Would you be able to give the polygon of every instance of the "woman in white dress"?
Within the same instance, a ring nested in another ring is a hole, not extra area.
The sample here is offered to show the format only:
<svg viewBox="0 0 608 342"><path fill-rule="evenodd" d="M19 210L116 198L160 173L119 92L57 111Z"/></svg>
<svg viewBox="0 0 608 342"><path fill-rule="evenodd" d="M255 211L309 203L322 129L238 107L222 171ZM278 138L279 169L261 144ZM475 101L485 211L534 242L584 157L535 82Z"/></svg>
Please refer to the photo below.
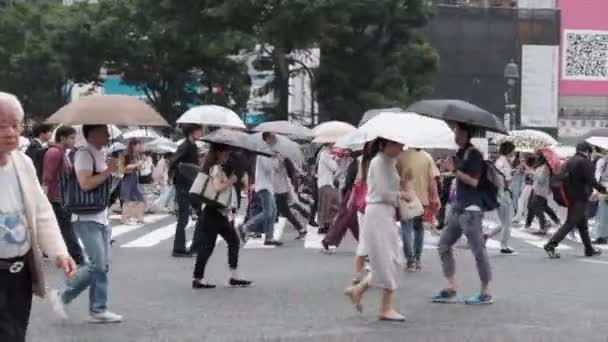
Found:
<svg viewBox="0 0 608 342"><path fill-rule="evenodd" d="M387 321L404 321L405 317L393 308L393 295L398 286L397 281L399 274L399 265L402 259L399 243L400 238L396 223L396 214L400 198L406 199L404 194L400 193L400 180L396 168L396 159L403 148L402 144L380 138L375 143L379 152L372 160L370 164L367 180L368 191L367 196L367 204L358 252L368 255L370 261L371 271L359 284L348 288L345 293L351 300L358 311L362 312L361 301L362 297L369 287L375 287L383 289L382 303L380 308L379 319Z"/></svg>

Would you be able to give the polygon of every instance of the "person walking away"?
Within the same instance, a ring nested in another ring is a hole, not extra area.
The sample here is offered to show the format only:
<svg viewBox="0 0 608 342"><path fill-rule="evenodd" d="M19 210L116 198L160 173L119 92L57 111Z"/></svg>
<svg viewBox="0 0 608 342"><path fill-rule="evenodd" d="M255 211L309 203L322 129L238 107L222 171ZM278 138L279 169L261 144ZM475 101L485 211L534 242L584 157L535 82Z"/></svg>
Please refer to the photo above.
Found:
<svg viewBox="0 0 608 342"><path fill-rule="evenodd" d="M65 209L62 201L61 184L61 180L71 169L71 163L67 157L66 151L74 148L77 131L73 127L67 126L60 126L55 133L55 143L50 143L43 160L43 164L42 187L50 202L57 220L64 240L70 255L78 265L82 265L84 262L83 252L73 228L71 220L71 214Z"/></svg>
<svg viewBox="0 0 608 342"><path fill-rule="evenodd" d="M500 144L499 149L499 156L495 163L496 168L504 176L505 184L505 189L499 189L497 197L499 206L497 210L500 225L495 229L484 236L486 239L494 237L500 233L501 235L500 242L501 246L500 253L506 255L512 255L516 252L508 245L511 234L511 228L514 211L512 200L512 196L509 189L511 189L511 182L513 178L513 170L511 162L512 154L514 153L515 147L513 143L508 141Z"/></svg>
<svg viewBox="0 0 608 342"><path fill-rule="evenodd" d="M561 256L556 252L556 248L559 244L574 228L578 229L579 235L584 246L585 250L585 256L589 257L601 255L601 250L593 247L589 234L588 227L588 217L589 201L594 189L603 194L606 194L606 188L596 180L593 165L590 159L593 149L591 145L583 141L576 146L576 154L564 166L560 175L563 179L567 196L570 202L567 212L567 217L565 222L550 239L544 248L550 258L558 258Z"/></svg>
<svg viewBox="0 0 608 342"><path fill-rule="evenodd" d="M181 173L178 167L181 163L199 164L199 153L195 142L199 140L202 136L202 126L193 124L186 124L182 126L183 134L187 137L184 141L178 148L169 164L169 172L174 175L174 183L176 191L177 213L177 221L172 254L173 257L192 257L193 255L186 247L186 234L185 230L190 218L190 210L189 191L192 185L193 181Z"/></svg>
<svg viewBox="0 0 608 342"><path fill-rule="evenodd" d="M470 142L473 134L473 127L456 122L453 126L456 144L460 147L457 153L456 184L455 200L450 209L447 225L442 231L438 245L438 250L440 257L444 276L448 282L448 286L433 297L432 301L438 303L452 302L456 299L457 290L454 255L453 251L455 243L465 234L470 248L476 262L477 269L481 283L480 293L464 300L466 304L489 304L494 302L489 290L491 278L491 269L484 241L482 236L483 202L483 193L478 187L485 168L483 156Z"/></svg>
<svg viewBox="0 0 608 342"><path fill-rule="evenodd" d="M154 162L153 157L143 151L143 143L139 140L138 149L138 157L141 161L141 165L138 172L138 180L139 184L143 184L147 185L153 183L153 177L152 177L154 166Z"/></svg>
<svg viewBox="0 0 608 342"><path fill-rule="evenodd" d="M264 245L271 246L281 246L283 243L274 239L274 220L277 210L274 195L273 176L279 166L279 157L277 153L272 157L258 156L256 161L255 182L254 188L261 202L261 211L238 228L240 233L242 241L246 241L248 232L253 231L251 227L262 226L265 234L265 240ZM272 149L277 142L276 136L272 133L264 132L262 136L264 142Z"/></svg>
<svg viewBox="0 0 608 342"><path fill-rule="evenodd" d="M307 233L307 229L296 219L290 207L291 186L287 171L286 163L290 162L287 158L283 158L283 160L279 161L278 166L273 176L273 187L275 194L276 205L278 216L286 218L289 223L291 223L298 233L296 239L301 239L305 237Z"/></svg>
<svg viewBox="0 0 608 342"><path fill-rule="evenodd" d="M511 187L512 203L514 207L514 211L517 212L518 210L518 201L524 185L524 175L520 166L522 163L520 157L519 152L515 152L512 159L512 163L513 175L511 179Z"/></svg>
<svg viewBox="0 0 608 342"><path fill-rule="evenodd" d="M247 287L253 285L251 281L241 279L237 271L239 254L240 240L234 227L234 223L229 220L232 208L223 208L214 204L205 204L200 195L190 194L191 205L199 212L196 229L200 235L199 245L192 284L193 289L209 289L217 287L205 279L205 270L207 263L213 252L219 235L225 240L228 246L228 256L231 275L227 285L234 287ZM222 165L227 161L230 154L230 147L220 144L212 144L208 153L203 163L202 172L209 176L216 192L221 192L232 189L237 180L236 174L225 175Z"/></svg>
<svg viewBox="0 0 608 342"><path fill-rule="evenodd" d="M440 204L438 203L439 197L436 179L440 174L438 169L432 157L427 153L418 149L409 149L402 152L397 161L397 170L401 178L401 191L406 192L408 170L412 173L413 181L412 183L417 196L426 211L432 208L439 208ZM407 269L413 271L417 271L421 270L421 255L423 250L424 238L423 214L410 220L403 220L401 223L404 253L407 261Z"/></svg>
<svg viewBox="0 0 608 342"><path fill-rule="evenodd" d="M593 232L594 239L593 243L603 245L608 244L608 198L601 196L598 201L597 222L596 226ZM596 168L595 177L598 182L604 186L608 186L608 157L604 156L597 161Z"/></svg>
<svg viewBox="0 0 608 342"><path fill-rule="evenodd" d="M21 105L15 96L0 91L0 182L3 186L3 192L0 198L0 341L13 342L25 342L29 323L33 295L45 297L45 285L42 261L41 249L56 266L64 271L66 277L71 278L76 270L76 265L68 253L50 204L38 182L36 170L30 158L17 149L24 113Z"/></svg>
<svg viewBox="0 0 608 342"><path fill-rule="evenodd" d="M89 311L91 323L117 323L122 321L123 317L108 310L110 249L111 235L108 208L107 204L100 212L81 214L74 213L72 218L74 230L82 242L85 252L89 259L88 263L79 268L74 278L67 281L67 286L62 290L53 290L50 295L51 303L56 314L65 319L68 317L64 307L74 301L84 290L89 289ZM74 171L80 189L84 192L90 192L101 187L110 190L111 174L118 170L118 163L116 159L109 159L107 163L103 149L107 144L110 136L107 125L84 125L82 129L87 145L83 148L77 150L74 156Z"/></svg>
<svg viewBox="0 0 608 342"><path fill-rule="evenodd" d="M525 162L520 165L520 171L523 175L524 179L524 184L519 197L517 201L517 211L515 216L514 221L519 227L527 216L529 204L533 189L533 182L535 158L533 157L526 157Z"/></svg>
<svg viewBox="0 0 608 342"><path fill-rule="evenodd" d="M537 218L540 226L540 230L533 233L535 235L544 236L548 233L548 229L545 214L548 209L551 213L553 211L548 206L549 195L551 195L550 182L551 171L545 159L539 151L537 158L537 160L533 183L533 195L532 195L530 208L526 220L526 229L530 228L534 217Z"/></svg>
<svg viewBox="0 0 608 342"><path fill-rule="evenodd" d="M134 216L137 224L144 224L144 213L145 209L144 198L140 183L139 171L143 168L145 161L142 157L143 145L138 139L131 139L128 144L126 153L121 162L124 171L122 172L124 175L121 182L121 200L123 204L122 215L122 223L127 225Z"/></svg>
<svg viewBox="0 0 608 342"><path fill-rule="evenodd" d="M334 186L334 176L338 169L338 164L332 155L331 149L334 144L326 144L319 153L318 160L317 171L318 179L317 183L318 191L319 215L318 221L319 227L319 234L326 234L336 214L339 198L338 190Z"/></svg>
<svg viewBox="0 0 608 342"><path fill-rule="evenodd" d="M364 251L368 254L372 271L367 274L359 284L346 288L345 293L355 306L357 310L361 312L361 299L370 286L377 287L383 290L382 300L378 319L388 321L404 321L405 317L394 309L394 293L398 286L398 280L399 274L398 265L401 260L398 232L395 228L395 218L400 198L408 200L399 190L400 179L396 167L396 160L403 148L402 144L380 138L376 141L378 153L372 160L369 166L367 207L363 221L362 238L364 242Z"/></svg>
<svg viewBox="0 0 608 342"><path fill-rule="evenodd" d="M42 181L43 161L45 153L52 135L53 126L48 124L36 124L33 128L33 138L25 153L33 162L36 169L38 179L41 183Z"/></svg>

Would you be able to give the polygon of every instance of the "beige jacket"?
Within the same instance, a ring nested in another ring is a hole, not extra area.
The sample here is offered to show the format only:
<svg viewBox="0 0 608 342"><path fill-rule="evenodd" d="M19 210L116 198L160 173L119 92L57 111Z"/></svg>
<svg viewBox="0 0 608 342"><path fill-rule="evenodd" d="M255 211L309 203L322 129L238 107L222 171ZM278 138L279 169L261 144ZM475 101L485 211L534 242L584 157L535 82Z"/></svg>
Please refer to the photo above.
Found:
<svg viewBox="0 0 608 342"><path fill-rule="evenodd" d="M36 172L32 161L23 153L19 151L13 151L10 155L11 161L15 166L22 191L25 213L27 224L31 232L32 242L32 251L28 254L30 269L32 274L33 284L33 293L41 297L45 296L45 288L44 275L42 267L42 258L40 249L54 261L59 256L69 256L68 252L60 231L53 209L42 189L37 179Z"/></svg>

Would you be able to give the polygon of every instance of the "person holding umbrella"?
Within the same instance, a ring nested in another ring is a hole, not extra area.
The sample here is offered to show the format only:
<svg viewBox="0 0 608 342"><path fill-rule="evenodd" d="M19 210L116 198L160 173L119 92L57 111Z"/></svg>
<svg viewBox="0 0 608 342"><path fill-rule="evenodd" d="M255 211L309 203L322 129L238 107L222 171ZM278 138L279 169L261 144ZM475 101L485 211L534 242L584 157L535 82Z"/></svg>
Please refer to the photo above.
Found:
<svg viewBox="0 0 608 342"><path fill-rule="evenodd" d="M576 147L576 155L565 164L560 175L564 182L567 196L570 202L570 206L568 208L566 221L551 238L544 248L550 258L559 258L560 256L555 249L559 244L574 228L578 229L580 237L585 249L585 256L589 257L601 255L601 250L593 247L589 234L588 227L588 217L589 201L594 189L603 194L606 194L606 188L596 180L594 167L590 159L594 148L588 142L581 142Z"/></svg>
<svg viewBox="0 0 608 342"><path fill-rule="evenodd" d="M190 257L194 255L186 247L186 236L185 229L188 224L190 215L190 205L188 193L192 185L193 180L181 173L178 166L181 163L199 164L199 155L196 143L202 136L202 126L195 124L183 124L182 130L186 138L174 155L169 164L169 172L174 175L174 183L176 191L176 200L178 208L176 231L173 247L172 257Z"/></svg>
<svg viewBox="0 0 608 342"><path fill-rule="evenodd" d="M456 195L446 226L443 230L438 244L438 248L444 275L448 282L448 286L432 298L434 303L446 303L455 301L457 293L455 262L453 251L454 244L465 234L471 250L475 258L478 272L481 283L480 293L465 300L465 303L476 305L493 303L493 298L489 291L489 284L491 280L491 269L482 233L482 224L484 204L483 192L479 187L485 168L483 156L471 143L474 128L466 124L460 123L452 123L455 134L455 140L459 148L457 155L458 162L455 173L456 179Z"/></svg>

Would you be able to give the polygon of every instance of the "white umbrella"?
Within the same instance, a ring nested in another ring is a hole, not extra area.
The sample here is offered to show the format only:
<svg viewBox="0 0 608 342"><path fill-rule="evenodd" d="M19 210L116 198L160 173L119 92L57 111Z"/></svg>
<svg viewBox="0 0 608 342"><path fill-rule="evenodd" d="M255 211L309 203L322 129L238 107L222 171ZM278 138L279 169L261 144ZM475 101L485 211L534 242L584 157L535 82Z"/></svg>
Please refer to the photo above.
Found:
<svg viewBox="0 0 608 342"><path fill-rule="evenodd" d="M107 150L107 153L110 154L117 152L123 151L127 149L127 146L124 144L119 142L115 142L110 145Z"/></svg>
<svg viewBox="0 0 608 342"><path fill-rule="evenodd" d="M178 124L196 124L206 126L214 126L232 128L247 129L242 119L233 111L225 107L214 105L202 105L190 109L180 117L177 121Z"/></svg>
<svg viewBox="0 0 608 342"><path fill-rule="evenodd" d="M145 128L143 129L137 129L126 132L122 134L122 139L126 140L133 139L144 140L149 141L157 139L162 137L162 135L152 129Z"/></svg>
<svg viewBox="0 0 608 342"><path fill-rule="evenodd" d="M290 122L285 120L280 121L271 121L263 123L254 128L254 131L261 132L268 132L285 135L295 138L313 138L313 131L306 127L296 124Z"/></svg>
<svg viewBox="0 0 608 342"><path fill-rule="evenodd" d="M149 142L144 144L144 150L149 152L160 153L175 153L178 147L178 143L174 142L166 137L161 137Z"/></svg>
<svg viewBox="0 0 608 342"><path fill-rule="evenodd" d="M576 148L572 146L562 145L558 145L550 147L555 151L555 153L562 159L566 159L571 157L575 155L576 153Z"/></svg>
<svg viewBox="0 0 608 342"><path fill-rule="evenodd" d="M271 148L283 156L290 159L295 163L300 163L300 164L305 162L305 157L303 153L299 144L284 136L280 135L276 135L277 139L277 143ZM267 146L262 137L263 133L254 134L257 143L264 147Z"/></svg>
<svg viewBox="0 0 608 342"><path fill-rule="evenodd" d="M608 150L608 137L593 136L585 140L590 144L593 145L605 150Z"/></svg>
<svg viewBox="0 0 608 342"><path fill-rule="evenodd" d="M379 137L402 143L408 147L430 149L458 149L454 139L454 133L444 121L419 115L415 113L399 112L382 112L368 121L358 129L356 133L351 136L351 141L342 142L340 143L351 149L361 148L364 143L371 141Z"/></svg>
<svg viewBox="0 0 608 342"><path fill-rule="evenodd" d="M227 129L219 129L203 137L202 140L209 143L216 144L221 144L246 150L253 153L268 156L272 156L273 152L267 145L259 143L254 136L242 131Z"/></svg>
<svg viewBox="0 0 608 342"><path fill-rule="evenodd" d="M76 125L72 127L77 131L76 138L76 146L86 146L86 141L82 129L83 125ZM110 137L110 141L118 140L122 135L122 130L115 125L107 125L109 131ZM57 133L58 128L63 125L58 125L53 131L51 137L51 141L55 141L56 131Z"/></svg>
<svg viewBox="0 0 608 342"><path fill-rule="evenodd" d="M330 121L321 124L314 128L313 133L315 138L313 140L314 143L334 143L343 137L352 132L356 131L356 127L350 124L344 122L336 121Z"/></svg>
<svg viewBox="0 0 608 342"><path fill-rule="evenodd" d="M517 130L511 131L509 135L500 135L495 138L495 143L500 144L507 141L512 142L515 146L517 151L521 152L534 151L543 147L549 146L553 146L558 144L557 140L547 133L541 131L530 129L526 129L522 130Z"/></svg>

